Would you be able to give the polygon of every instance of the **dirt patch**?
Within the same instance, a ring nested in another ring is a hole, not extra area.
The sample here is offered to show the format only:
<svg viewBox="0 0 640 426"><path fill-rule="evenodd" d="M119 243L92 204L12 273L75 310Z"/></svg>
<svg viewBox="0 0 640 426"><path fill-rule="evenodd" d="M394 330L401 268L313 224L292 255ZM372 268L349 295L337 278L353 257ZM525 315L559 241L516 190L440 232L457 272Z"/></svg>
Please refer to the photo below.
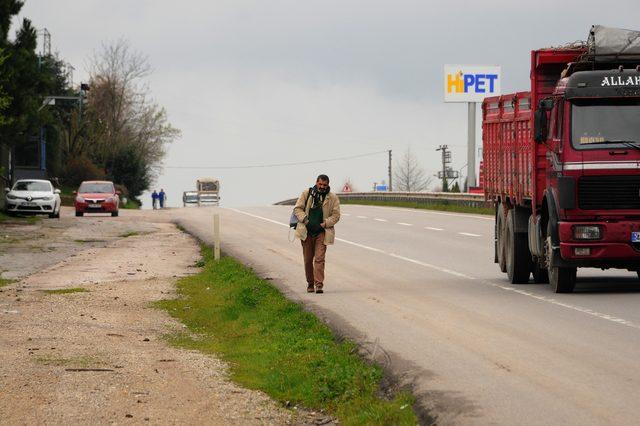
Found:
<svg viewBox="0 0 640 426"><path fill-rule="evenodd" d="M291 413L261 393L241 388L228 380L226 365L213 357L169 346L163 337L169 333L183 333L184 327L164 313L151 307L152 302L173 296L176 277L192 273L199 255L197 243L170 224L108 219L107 223L95 223L90 237L110 241L104 246L67 250L67 258L59 262L42 261L40 265L50 262L50 267L0 289L0 404L3 424L45 423L102 424L128 421L166 424L183 423L224 424L285 424L292 421ZM46 236L39 237L45 246L53 242L66 241L71 247L81 236L81 229L58 227L65 237L61 238L43 222L43 227L31 230ZM44 290L83 288L84 292L44 293ZM139 233L116 241L115 237L131 232ZM32 238L30 244L36 246L38 238ZM24 249L23 240L14 243Z"/></svg>
<svg viewBox="0 0 640 426"><path fill-rule="evenodd" d="M64 260L88 248L98 248L105 247L125 234L143 234L157 230L157 226L148 221L131 220L131 217L119 218L114 218L102 216L92 216L77 218L73 216L73 209L63 208L61 219L52 219L44 218L34 223L17 220L11 220L0 222L0 278L11 279L20 279Z"/></svg>

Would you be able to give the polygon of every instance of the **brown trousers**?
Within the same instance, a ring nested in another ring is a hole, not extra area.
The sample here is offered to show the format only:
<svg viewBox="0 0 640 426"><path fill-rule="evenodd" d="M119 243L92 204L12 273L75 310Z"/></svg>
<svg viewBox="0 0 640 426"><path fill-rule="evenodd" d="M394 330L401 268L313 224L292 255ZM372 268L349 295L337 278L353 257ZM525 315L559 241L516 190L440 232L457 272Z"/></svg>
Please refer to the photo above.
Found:
<svg viewBox="0 0 640 426"><path fill-rule="evenodd" d="M324 278L325 256L327 247L324 243L324 232L314 237L307 235L307 237L302 243L305 270L306 279L308 286L316 286L318 289L323 287Z"/></svg>

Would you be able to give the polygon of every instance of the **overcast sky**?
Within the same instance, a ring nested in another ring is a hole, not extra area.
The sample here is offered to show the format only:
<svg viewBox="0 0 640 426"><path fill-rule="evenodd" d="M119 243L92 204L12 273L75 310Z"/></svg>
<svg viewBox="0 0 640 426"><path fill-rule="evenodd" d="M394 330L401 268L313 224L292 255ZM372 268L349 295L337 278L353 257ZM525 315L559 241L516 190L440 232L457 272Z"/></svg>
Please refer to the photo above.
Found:
<svg viewBox="0 0 640 426"><path fill-rule="evenodd" d="M169 148L164 171L155 186L167 190L170 204L179 203L182 191L194 188L198 176L220 177L224 206L261 205L298 195L302 189L313 184L316 174L328 173L336 190L349 178L360 191L386 178L386 154L350 160L288 167L235 170L173 169L177 166L230 166L320 160L392 149L396 159L410 146L430 176L439 168L438 144L448 144L452 150L454 170L466 164L466 105L442 103L443 64L493 64L502 66L502 93L528 89L530 50L585 39L592 23L631 29L640 29L640 7L637 1L449 1L443 2L396 0L392 1L306 0L275 1L161 0L27 0L21 16L29 17L37 28L47 28L52 36L52 49L76 68L75 83L86 77L86 59L102 43L125 37L134 48L147 55L154 70L149 82L154 99L167 109L171 123L182 131L182 138Z"/></svg>

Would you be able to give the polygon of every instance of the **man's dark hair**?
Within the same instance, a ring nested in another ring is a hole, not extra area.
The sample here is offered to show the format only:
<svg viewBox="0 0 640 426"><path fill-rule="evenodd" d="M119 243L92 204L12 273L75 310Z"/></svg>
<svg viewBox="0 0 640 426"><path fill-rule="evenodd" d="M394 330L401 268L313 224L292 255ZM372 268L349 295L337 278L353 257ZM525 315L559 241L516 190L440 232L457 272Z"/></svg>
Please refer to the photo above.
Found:
<svg viewBox="0 0 640 426"><path fill-rule="evenodd" d="M321 181L320 180L327 182L328 184L329 182L330 181L328 176L324 174L321 174L317 177L317 181Z"/></svg>

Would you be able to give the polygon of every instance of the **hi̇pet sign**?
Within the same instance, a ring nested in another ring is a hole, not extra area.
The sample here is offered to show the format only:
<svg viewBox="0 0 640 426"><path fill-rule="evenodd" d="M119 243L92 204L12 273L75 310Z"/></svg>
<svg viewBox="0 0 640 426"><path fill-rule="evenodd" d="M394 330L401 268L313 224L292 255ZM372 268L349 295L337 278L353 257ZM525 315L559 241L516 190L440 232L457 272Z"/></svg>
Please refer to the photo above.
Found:
<svg viewBox="0 0 640 426"><path fill-rule="evenodd" d="M444 65L444 98L445 102L482 102L485 97L500 95L500 77L501 71L499 66L481 66L459 65Z"/></svg>

